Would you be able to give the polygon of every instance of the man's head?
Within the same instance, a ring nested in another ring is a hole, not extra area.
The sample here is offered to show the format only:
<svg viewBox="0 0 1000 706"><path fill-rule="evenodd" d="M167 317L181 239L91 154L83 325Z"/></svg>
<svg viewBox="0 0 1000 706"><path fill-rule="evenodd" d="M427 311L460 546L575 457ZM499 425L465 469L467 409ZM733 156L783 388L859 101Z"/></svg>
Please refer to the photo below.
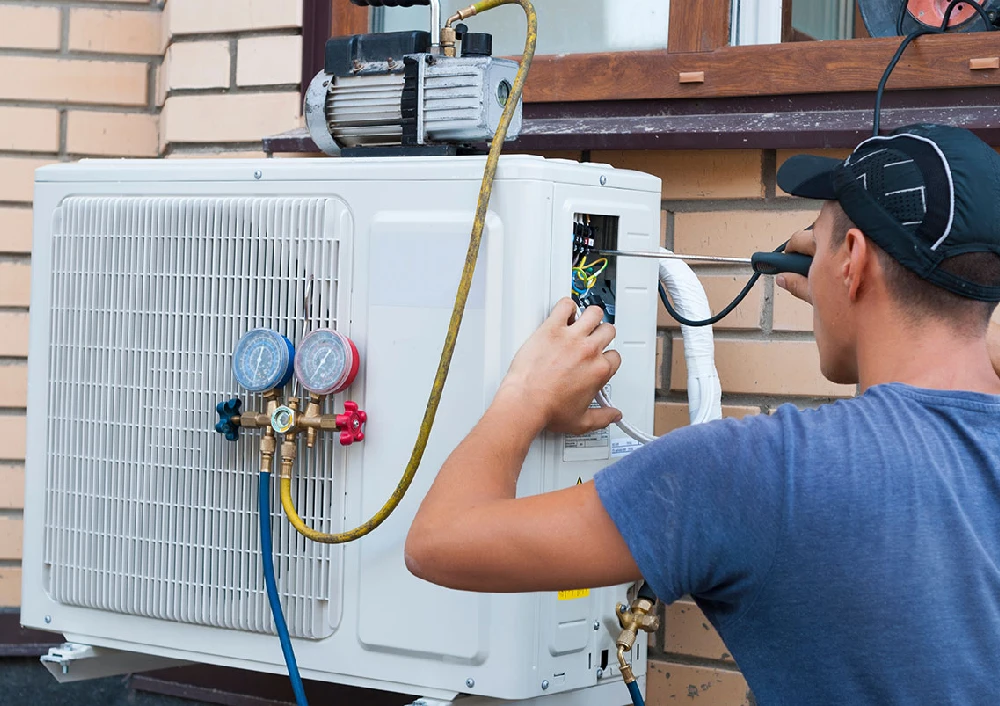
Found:
<svg viewBox="0 0 1000 706"><path fill-rule="evenodd" d="M989 318L1000 298L1000 155L966 130L924 125L901 129L889 137L874 138L861 144L845 162L810 156L792 158L779 172L779 185L791 194L827 201L813 230L818 249L810 276L817 339L824 375L837 382L851 383L858 380L856 355L859 316L889 316L917 327L932 322L948 326L960 338L984 337Z"/></svg>

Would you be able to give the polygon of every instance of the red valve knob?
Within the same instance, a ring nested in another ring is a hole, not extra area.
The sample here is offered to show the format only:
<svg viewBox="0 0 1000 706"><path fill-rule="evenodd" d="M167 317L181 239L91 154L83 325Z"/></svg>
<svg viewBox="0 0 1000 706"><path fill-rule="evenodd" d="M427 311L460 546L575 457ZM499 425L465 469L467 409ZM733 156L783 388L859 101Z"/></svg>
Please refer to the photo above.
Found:
<svg viewBox="0 0 1000 706"><path fill-rule="evenodd" d="M367 416L366 412L360 410L358 404L352 401L347 401L345 404L345 413L336 416L337 429L341 431L340 442L342 446L349 446L356 442L360 442L364 440L365 436L363 429L364 425L367 421Z"/></svg>

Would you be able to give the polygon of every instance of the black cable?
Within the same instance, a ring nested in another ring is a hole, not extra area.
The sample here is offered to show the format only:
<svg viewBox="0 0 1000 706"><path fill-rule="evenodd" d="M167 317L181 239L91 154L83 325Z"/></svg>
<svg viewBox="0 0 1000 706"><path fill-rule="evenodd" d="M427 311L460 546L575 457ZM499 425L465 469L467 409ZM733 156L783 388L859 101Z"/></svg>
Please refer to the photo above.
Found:
<svg viewBox="0 0 1000 706"><path fill-rule="evenodd" d="M991 31L993 26L982 5L975 0L951 0L944 14L944 18L941 27L926 27L918 29L906 36L900 45L883 75L877 91L873 124L873 136L878 136L880 132L882 100L886 85L891 75L909 44L917 38L927 34L939 34L947 32L952 13L959 4L967 4L974 7L986 24L986 31ZM902 35L902 27L908 5L908 0L903 0L900 14L897 23L897 33Z"/></svg>
<svg viewBox="0 0 1000 706"><path fill-rule="evenodd" d="M702 327L714 325L729 315L735 308L739 306L748 295L762 275L756 272L741 292L732 303L717 315L709 319L701 321L692 321L682 316L674 309L662 284L659 285L659 295L669 315L682 325L693 327Z"/></svg>
<svg viewBox="0 0 1000 706"><path fill-rule="evenodd" d="M709 319L701 321L693 321L686 318L674 309L661 282L659 286L659 296L669 315L682 325L693 327L704 327L714 325L732 313L745 299L763 274L758 272L752 276L743 289L731 303L718 314ZM788 243L786 241L772 252L779 253L784 252Z"/></svg>

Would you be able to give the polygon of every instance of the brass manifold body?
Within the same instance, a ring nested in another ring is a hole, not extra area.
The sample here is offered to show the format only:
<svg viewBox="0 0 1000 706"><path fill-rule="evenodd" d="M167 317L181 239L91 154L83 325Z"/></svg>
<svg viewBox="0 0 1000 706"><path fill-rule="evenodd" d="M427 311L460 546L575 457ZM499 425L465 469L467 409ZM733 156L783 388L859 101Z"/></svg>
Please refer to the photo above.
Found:
<svg viewBox="0 0 1000 706"><path fill-rule="evenodd" d="M340 415L322 414L323 396L311 394L304 414L299 412L300 400L295 396L282 406L280 394L276 389L262 393L266 406L266 412L248 411L230 418L229 422L234 426L251 429L259 428L263 430L260 446L262 472L271 472L277 447L277 433L283 437L280 449L281 463L279 477L290 479L297 454L297 441L299 434L305 434L307 448L313 449L321 432L339 432L341 444L345 446L364 439L363 427L368 418L351 401L345 404L346 412Z"/></svg>
<svg viewBox="0 0 1000 706"><path fill-rule="evenodd" d="M656 602L648 598L641 596L632 601L631 606L618 604L616 611L622 630L616 641L617 653L621 672L626 685L636 681L630 664L625 660L625 653L632 650L638 638L640 632L652 633L659 629L660 623L659 617L654 613Z"/></svg>

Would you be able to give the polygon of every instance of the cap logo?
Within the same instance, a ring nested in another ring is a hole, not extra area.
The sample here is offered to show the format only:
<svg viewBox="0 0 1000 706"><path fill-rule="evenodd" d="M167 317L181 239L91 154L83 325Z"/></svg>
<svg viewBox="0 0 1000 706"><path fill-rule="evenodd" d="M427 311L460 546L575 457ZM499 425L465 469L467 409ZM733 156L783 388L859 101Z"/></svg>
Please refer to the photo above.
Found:
<svg viewBox="0 0 1000 706"><path fill-rule="evenodd" d="M953 226L955 214L955 189L952 172L949 162L940 148L934 141L920 135L911 133L888 136L878 136L867 139L859 145L858 149L870 143L879 142L889 142L902 139L913 139L931 146L940 159L945 171L949 188L949 204L948 221L941 237L930 247L931 251L937 251L950 235ZM867 158L886 151L882 148L866 155L852 164L857 164ZM921 186L924 209L926 214L926 190ZM894 166L914 161L909 159L909 162L897 162L887 166ZM901 225L915 225L914 221ZM904 190L896 193L902 193L909 190Z"/></svg>

